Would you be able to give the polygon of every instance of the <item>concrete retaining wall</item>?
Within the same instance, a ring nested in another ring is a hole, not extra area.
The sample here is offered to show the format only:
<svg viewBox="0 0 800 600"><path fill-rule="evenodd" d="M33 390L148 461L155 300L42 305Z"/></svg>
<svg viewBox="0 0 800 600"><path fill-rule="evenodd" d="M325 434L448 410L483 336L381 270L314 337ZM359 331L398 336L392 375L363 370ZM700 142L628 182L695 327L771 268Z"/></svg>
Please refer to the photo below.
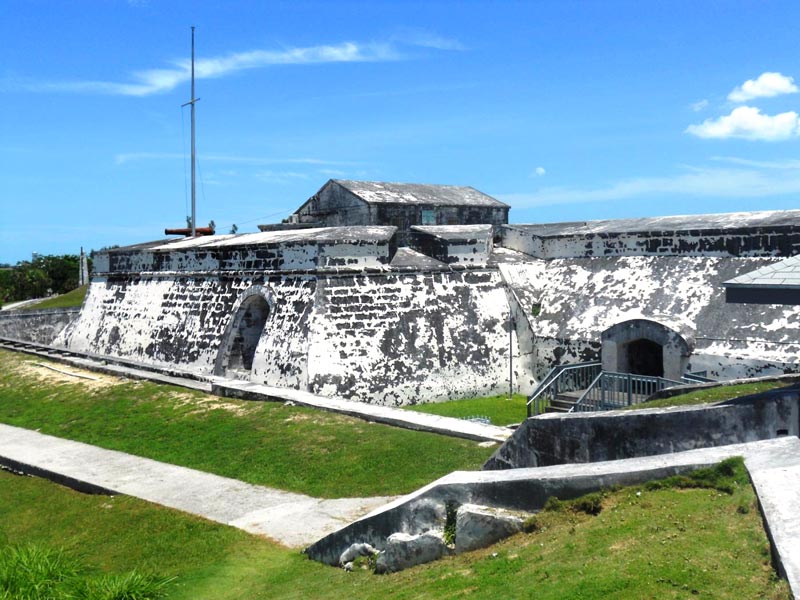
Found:
<svg viewBox="0 0 800 600"><path fill-rule="evenodd" d="M800 436L800 390L786 389L741 398L718 405L696 406L573 414L565 415L549 414L527 419L484 465L483 470L509 469L573 463L584 463L654 455L790 436Z"/></svg>
<svg viewBox="0 0 800 600"><path fill-rule="evenodd" d="M754 449L746 445L735 445L660 456L596 463L589 465L561 465L549 467L486 472L454 472L369 514L320 540L305 550L311 558L332 565L338 565L340 554L354 543L368 543L379 550L385 547L387 537L396 532L418 535L430 530L440 530L444 527L447 505L475 504L492 507L534 512L540 510L549 498L569 499L617 485L634 485L713 465L731 456L787 451L796 453L798 439L757 443Z"/></svg>
<svg viewBox="0 0 800 600"><path fill-rule="evenodd" d="M25 342L44 344L51 344L64 328L77 318L80 308L54 308L56 309L7 311L0 312L0 337L9 338Z"/></svg>

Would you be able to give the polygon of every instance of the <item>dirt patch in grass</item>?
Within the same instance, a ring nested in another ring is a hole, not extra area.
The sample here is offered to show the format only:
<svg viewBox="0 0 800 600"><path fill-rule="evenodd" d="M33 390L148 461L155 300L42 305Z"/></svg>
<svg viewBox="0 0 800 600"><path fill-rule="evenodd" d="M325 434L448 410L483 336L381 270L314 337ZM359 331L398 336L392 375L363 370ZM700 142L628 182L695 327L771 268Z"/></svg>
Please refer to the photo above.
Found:
<svg viewBox="0 0 800 600"><path fill-rule="evenodd" d="M190 415L201 414L216 410L223 410L236 415L241 416L249 414L257 410L257 406L253 403L241 402L231 402L218 397L209 395L201 396L185 392L171 392L165 397L174 403L176 409L184 407L192 407L186 414Z"/></svg>
<svg viewBox="0 0 800 600"><path fill-rule="evenodd" d="M87 390L95 390L120 385L126 380L74 367L42 362L24 361L18 361L10 365L14 372L20 376L33 378L39 382L47 386L78 383Z"/></svg>

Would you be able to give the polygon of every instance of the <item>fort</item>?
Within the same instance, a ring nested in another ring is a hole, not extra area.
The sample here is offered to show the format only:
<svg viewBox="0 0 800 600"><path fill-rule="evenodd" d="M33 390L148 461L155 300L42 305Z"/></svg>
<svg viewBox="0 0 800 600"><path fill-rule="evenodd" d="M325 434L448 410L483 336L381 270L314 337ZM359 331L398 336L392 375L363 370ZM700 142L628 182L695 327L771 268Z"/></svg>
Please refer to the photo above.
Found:
<svg viewBox="0 0 800 600"><path fill-rule="evenodd" d="M575 397L549 396L549 410L566 401L572 415L542 415L524 420L515 430L486 424L478 439L502 443L479 472L454 472L324 536L305 549L310 558L346 568L361 553L378 556L377 572L393 571L487 545L520 530L524 517L541 510L549 495L570 498L616 485L639 483L714 464L727 457L741 455L759 495L778 570L800 590L796 552L786 544L797 517L792 502L777 502L797 467L798 393L796 388L800 345L797 293L800 211L773 211L544 224L508 224L508 207L469 187L330 181L284 223L260 226L258 233L201 236L151 242L96 252L91 282L81 309L0 313L0 337L62 349L94 361L114 362L196 380L215 393L247 396L241 389L285 388L313 394L313 405L376 421L375 411L390 413L383 421L423 429L390 407L517 392L530 396L529 411L543 412L533 401L557 383ZM796 386L707 406L607 412L625 381L626 404L645 401L653 390L640 387L654 381L669 387L692 381L722 381L775 375ZM442 533L455 518L456 545L449 549ZM465 422L452 419L447 434L477 439L459 428ZM588 395L599 380L600 401Z"/></svg>
<svg viewBox="0 0 800 600"><path fill-rule="evenodd" d="M724 282L782 262L800 249L800 210L527 225L507 224L508 208L472 188L330 181L285 223L257 233L164 240L95 253L90 289L80 312L40 318L35 327L18 327L11 318L0 320L0 330L67 349L205 376L221 376L388 406L503 393L510 389L528 395L553 366L601 360L604 369L679 380L686 373L700 373L714 380L798 372L798 309L793 306L726 303ZM308 223L311 206L324 223ZM320 226L348 221L353 225ZM355 206L363 219L351 216Z"/></svg>

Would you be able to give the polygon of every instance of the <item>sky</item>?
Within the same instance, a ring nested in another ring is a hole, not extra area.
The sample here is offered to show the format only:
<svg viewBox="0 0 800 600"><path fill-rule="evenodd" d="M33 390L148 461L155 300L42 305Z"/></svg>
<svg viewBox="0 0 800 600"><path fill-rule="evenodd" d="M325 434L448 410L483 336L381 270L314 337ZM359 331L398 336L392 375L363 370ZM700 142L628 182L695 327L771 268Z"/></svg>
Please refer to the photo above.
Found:
<svg viewBox="0 0 800 600"><path fill-rule="evenodd" d="M0 264L30 259L32 253L62 254L164 238L163 228L184 226L189 209L189 107L190 26L196 26L198 226L213 220L219 233L256 231L259 223L279 222L332 178L470 185L511 205L510 222L524 223L797 208L800 192L800 56L797 32L800 4L795 1L569 1L306 1L2 0L0 8Z"/></svg>

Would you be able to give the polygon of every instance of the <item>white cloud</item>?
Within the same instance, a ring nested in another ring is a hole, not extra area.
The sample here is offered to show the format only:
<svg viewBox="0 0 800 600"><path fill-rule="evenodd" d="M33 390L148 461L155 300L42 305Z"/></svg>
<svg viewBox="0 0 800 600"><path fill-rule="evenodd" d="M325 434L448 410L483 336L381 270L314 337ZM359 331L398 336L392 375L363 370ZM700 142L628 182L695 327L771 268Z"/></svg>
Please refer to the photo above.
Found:
<svg viewBox="0 0 800 600"><path fill-rule="evenodd" d="M777 72L764 72L756 80L748 80L743 84L732 91L728 96L728 100L739 103L748 101L752 99L759 98L772 97L785 94L798 93L798 88L794 83L794 79Z"/></svg>
<svg viewBox="0 0 800 600"><path fill-rule="evenodd" d="M516 208L626 200L661 195L723 198L762 197L793 194L800 194L800 173L789 170L766 173L756 169L716 168L693 168L689 172L667 177L645 177L625 179L604 187L544 187L533 193L502 194L497 197Z"/></svg>
<svg viewBox="0 0 800 600"><path fill-rule="evenodd" d="M441 50L454 50L458 51L466 49L457 39L447 38L433 33L421 31L410 31L394 36L392 39L405 44Z"/></svg>
<svg viewBox="0 0 800 600"><path fill-rule="evenodd" d="M240 71L278 65L369 62L381 62L406 59L405 55L397 45L401 44L439 49L461 49L456 41L427 34L413 39L384 43L367 43L345 42L334 45L325 45L277 50L255 50L196 60L195 75L198 79L220 77ZM190 61L186 59L172 61L170 67L133 72L129 82L91 81L42 82L23 82L3 81L3 87L38 92L57 92L90 93L131 96L145 96L169 91L190 80Z"/></svg>
<svg viewBox="0 0 800 600"><path fill-rule="evenodd" d="M758 108L747 106L736 107L729 115L721 116L716 119L708 119L699 124L689 126L685 131L700 138L720 139L737 138L766 141L777 141L789 139L800 134L800 118L796 112L792 111L778 114L773 116L762 114Z"/></svg>
<svg viewBox="0 0 800 600"><path fill-rule="evenodd" d="M257 178L270 183L286 183L300 179L307 179L308 175L305 173L289 171L281 171L263 170L256 173Z"/></svg>
<svg viewBox="0 0 800 600"><path fill-rule="evenodd" d="M695 112L699 112L703 110L709 106L709 102L706 98L701 100L693 103L689 107Z"/></svg>
<svg viewBox="0 0 800 600"><path fill-rule="evenodd" d="M540 177L545 175L546 173L546 169L540 166L537 166L531 174L531 177Z"/></svg>
<svg viewBox="0 0 800 600"><path fill-rule="evenodd" d="M751 167L782 170L795 170L800 169L800 159L790 159L775 161L760 161L736 157L724 156L713 156L711 160L741 165Z"/></svg>
<svg viewBox="0 0 800 600"><path fill-rule="evenodd" d="M198 159L203 162L211 162L230 163L248 165L300 164L311 165L352 166L360 164L353 162L328 160L309 157L287 158L269 158L245 156L210 154L199 154ZM121 165L134 162L153 160L182 160L186 158L183 154L177 153L153 152L134 152L132 153L122 153L115 155L114 160L116 164Z"/></svg>

